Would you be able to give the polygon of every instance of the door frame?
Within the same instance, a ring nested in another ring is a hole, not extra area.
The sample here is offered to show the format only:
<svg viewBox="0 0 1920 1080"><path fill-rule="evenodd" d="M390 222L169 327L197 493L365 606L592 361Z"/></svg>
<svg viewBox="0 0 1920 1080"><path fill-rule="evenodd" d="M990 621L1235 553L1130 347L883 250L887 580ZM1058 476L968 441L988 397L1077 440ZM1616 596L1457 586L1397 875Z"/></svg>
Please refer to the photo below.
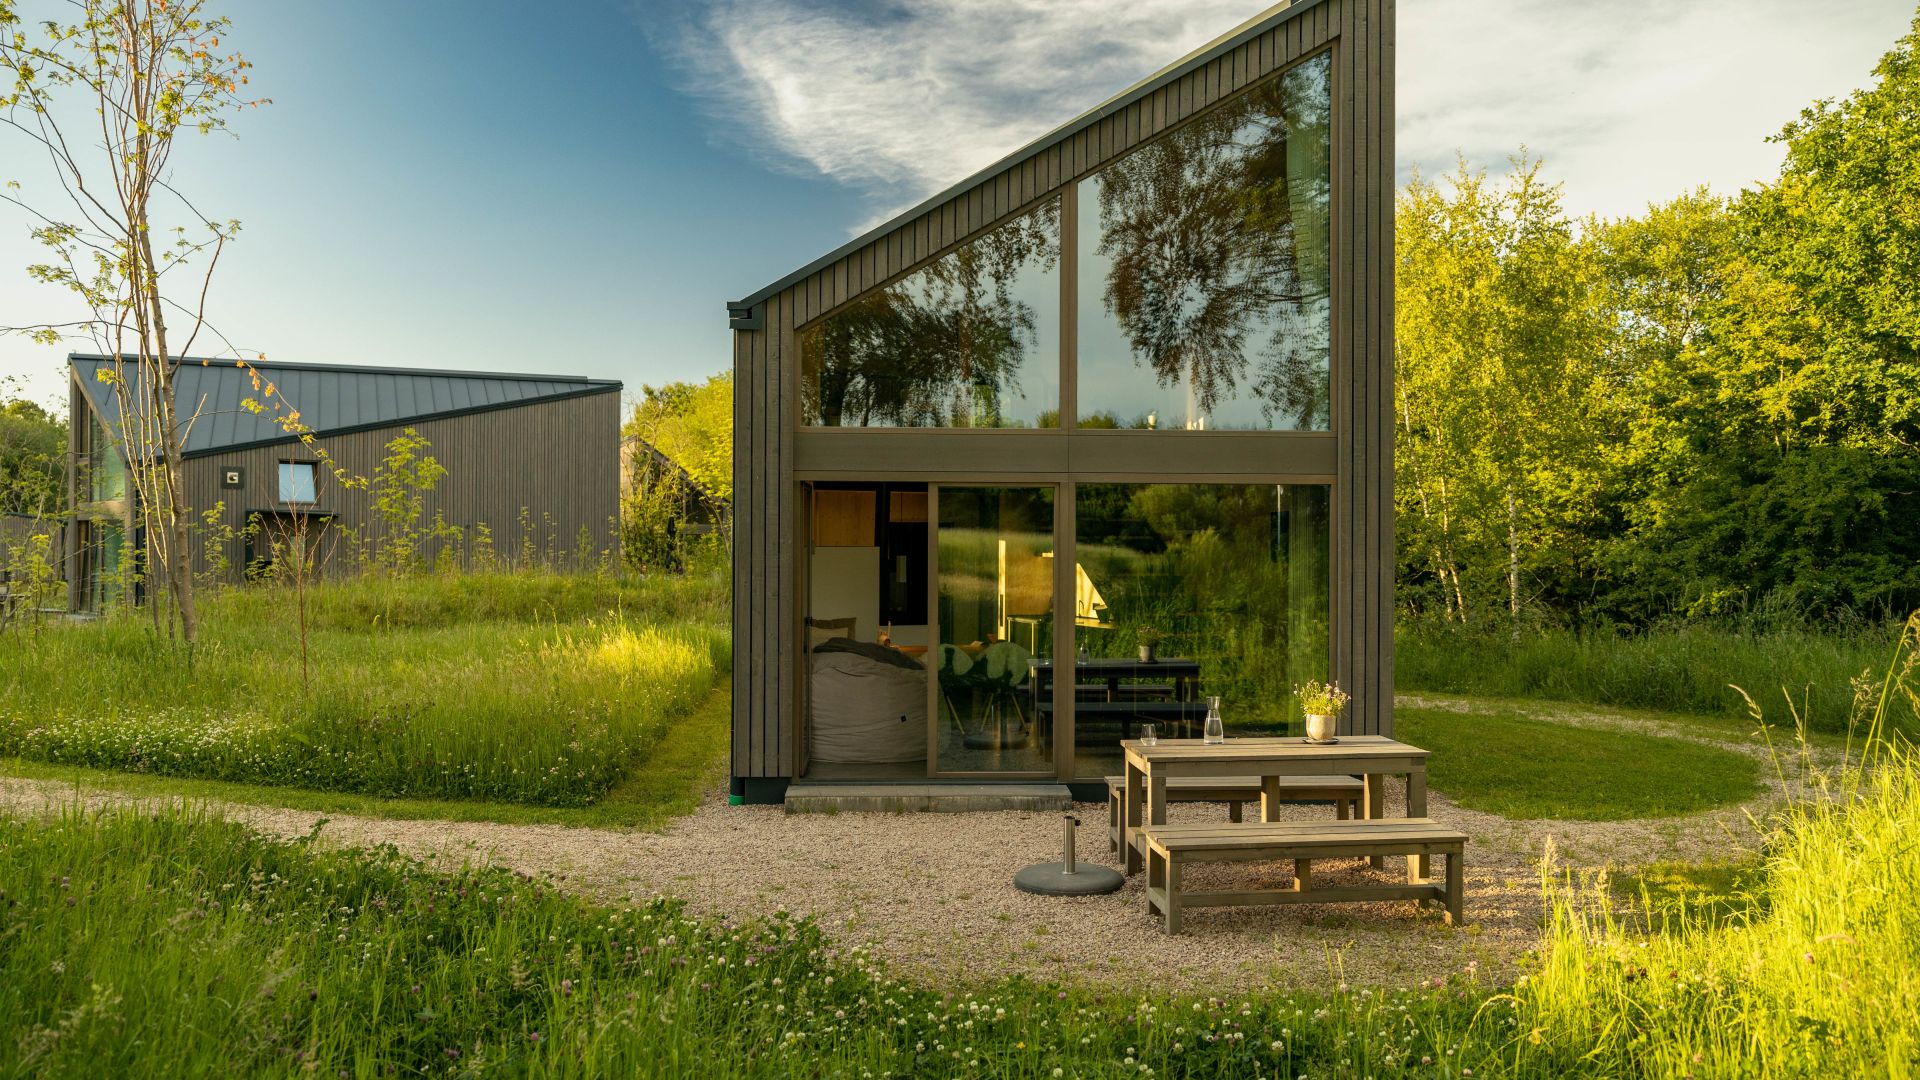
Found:
<svg viewBox="0 0 1920 1080"><path fill-rule="evenodd" d="M1063 659L1074 657L1073 620L1060 618L1063 576L1070 597L1074 562L1071 504L1075 486L1068 480L1022 478L969 480L945 478L928 481L928 535L927 772L927 779L1028 780L1070 780L1073 766L1072 722L1073 680L1058 678ZM1051 606L1053 621L1054 708L1052 712L1053 766L1051 770L942 770L940 763L941 698L939 681L942 641L939 601L940 579L939 545L941 525L940 500L942 488L1048 488L1052 493L1053 572Z"/></svg>

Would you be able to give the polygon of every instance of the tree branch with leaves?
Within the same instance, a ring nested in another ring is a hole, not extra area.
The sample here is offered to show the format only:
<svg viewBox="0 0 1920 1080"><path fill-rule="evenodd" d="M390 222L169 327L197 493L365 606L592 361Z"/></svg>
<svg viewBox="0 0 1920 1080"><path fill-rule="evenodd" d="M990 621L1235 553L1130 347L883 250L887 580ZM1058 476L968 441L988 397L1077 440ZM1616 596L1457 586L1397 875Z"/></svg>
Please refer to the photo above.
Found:
<svg viewBox="0 0 1920 1080"><path fill-rule="evenodd" d="M145 534L145 554L166 592L150 604L157 633L192 644L198 627L191 568L194 518L185 490L181 457L200 405L175 400L176 369L205 330L211 279L239 223L210 218L167 180L180 135L225 132L230 115L265 102L243 96L251 63L221 45L229 20L209 16L199 0L64 0L65 19L47 19L29 31L17 0L0 0L0 126L43 161L47 185L59 193L50 203L32 202L19 178L8 177L0 198L28 215L31 236L46 249L44 260L27 268L34 281L70 292L83 314L0 327L0 333L21 333L43 343L84 340L113 361L101 375L111 386L118 415L116 438L130 469L134 514Z"/></svg>

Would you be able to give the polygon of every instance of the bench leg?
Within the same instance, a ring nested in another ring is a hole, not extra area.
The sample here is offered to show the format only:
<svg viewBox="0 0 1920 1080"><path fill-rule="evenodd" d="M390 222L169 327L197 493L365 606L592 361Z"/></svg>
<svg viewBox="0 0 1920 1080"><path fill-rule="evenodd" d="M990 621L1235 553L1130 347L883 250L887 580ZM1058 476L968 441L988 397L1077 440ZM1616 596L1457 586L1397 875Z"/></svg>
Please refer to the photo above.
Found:
<svg viewBox="0 0 1920 1080"><path fill-rule="evenodd" d="M1165 927L1167 935L1176 935L1180 932L1182 908L1181 899L1181 867L1178 858L1169 852L1166 856L1164 874L1166 894L1165 917Z"/></svg>
<svg viewBox="0 0 1920 1080"><path fill-rule="evenodd" d="M1451 852L1446 855L1446 905L1449 924L1455 926L1464 925L1464 852Z"/></svg>
<svg viewBox="0 0 1920 1080"><path fill-rule="evenodd" d="M1232 823L1243 823L1243 803L1239 801L1229 801L1229 821Z"/></svg>
<svg viewBox="0 0 1920 1080"><path fill-rule="evenodd" d="M1352 804L1351 800L1344 797L1335 798L1336 820L1348 820L1350 816L1350 808Z"/></svg>
<svg viewBox="0 0 1920 1080"><path fill-rule="evenodd" d="M1163 905L1157 905L1153 897L1153 890L1159 888L1165 890L1166 866L1164 854L1149 844L1145 860L1147 909L1149 916L1158 916L1164 918L1165 910Z"/></svg>
<svg viewBox="0 0 1920 1080"><path fill-rule="evenodd" d="M1294 892L1308 892L1311 888L1311 859L1295 859L1295 872L1296 878Z"/></svg>
<svg viewBox="0 0 1920 1080"><path fill-rule="evenodd" d="M1262 777L1261 812L1261 820L1267 823L1280 821L1280 805L1281 795L1279 777L1275 776Z"/></svg>
<svg viewBox="0 0 1920 1080"><path fill-rule="evenodd" d="M1129 876L1140 871L1142 864L1139 853L1133 844L1134 833L1144 822L1144 800L1146 795L1142 773L1129 762L1124 772L1125 782L1121 845L1123 872Z"/></svg>
<svg viewBox="0 0 1920 1080"><path fill-rule="evenodd" d="M1416 770L1409 773L1407 779L1407 817L1412 818L1423 818L1427 816L1427 802L1426 779L1424 770ZM1408 882L1416 884L1425 882L1431 879L1430 855L1409 856L1408 867Z"/></svg>
<svg viewBox="0 0 1920 1080"><path fill-rule="evenodd" d="M1364 816L1369 820L1380 820L1384 815L1384 775L1369 772L1363 776L1364 790ZM1372 856L1369 861L1373 870L1385 870L1386 856Z"/></svg>

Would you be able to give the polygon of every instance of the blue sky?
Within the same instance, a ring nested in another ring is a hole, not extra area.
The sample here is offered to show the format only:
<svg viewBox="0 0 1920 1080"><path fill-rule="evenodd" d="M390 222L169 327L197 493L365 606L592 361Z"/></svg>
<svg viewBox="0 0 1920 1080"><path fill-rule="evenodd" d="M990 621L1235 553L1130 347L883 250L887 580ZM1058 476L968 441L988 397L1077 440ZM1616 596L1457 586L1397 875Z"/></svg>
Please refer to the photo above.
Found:
<svg viewBox="0 0 1920 1080"><path fill-rule="evenodd" d="M213 319L235 345L273 359L575 373L642 383L701 377L731 363L722 302L747 293L1262 10L1260 0L857 0L565 0L535 5L489 0L215 0L236 22L228 41L256 62L253 89L275 103L235 121L240 138L193 140L176 151L176 182L215 216L244 222L213 286ZM1456 150L1495 168L1523 142L1545 157L1574 211L1626 214L1703 182L1727 193L1770 177L1780 153L1762 141L1810 99L1852 90L1914 17L1911 0L1833 0L1816 11L1797 0L1401 0L1400 166L1446 170ZM23 268L37 257L23 218L0 207L0 325L72 314L66 298L28 285ZM65 351L0 337L0 375L21 375L36 398L56 395ZM22 179L28 198L57 207L24 143L0 131L0 179Z"/></svg>

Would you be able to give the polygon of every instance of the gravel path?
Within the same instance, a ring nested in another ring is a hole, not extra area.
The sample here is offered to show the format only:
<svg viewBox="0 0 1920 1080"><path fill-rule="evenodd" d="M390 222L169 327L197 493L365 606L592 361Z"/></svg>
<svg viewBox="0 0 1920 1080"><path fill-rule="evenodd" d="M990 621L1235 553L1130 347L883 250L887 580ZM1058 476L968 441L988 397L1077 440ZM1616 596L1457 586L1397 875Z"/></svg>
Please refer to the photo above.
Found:
<svg viewBox="0 0 1920 1080"><path fill-rule="evenodd" d="M1403 902L1190 911L1183 935L1168 939L1146 914L1140 874L1110 897L1043 899L1014 890L1010 877L1023 865L1059 859L1059 818L1048 813L786 815L779 807L729 807L717 796L660 834L562 827L374 819L235 804L218 804L218 812L274 835L302 836L324 815L323 837L349 845L394 844L411 855L455 861L484 861L564 879L563 885L605 902L672 894L700 913L754 916L780 911L814 916L844 944L869 944L900 971L940 982L971 982L1013 973L1114 987L1213 991L1350 984L1408 986L1477 961L1483 976L1508 979L1537 940L1542 913L1539 862L1549 846L1570 866L1634 865L1661 859L1700 859L1754 846L1753 804L1677 819L1617 822L1513 821L1457 807L1437 791L1430 798L1430 815L1468 832L1468 926L1449 929L1436 913ZM44 781L0 777L0 809L30 812L135 801L109 792ZM1082 805L1077 843L1083 859L1106 859L1105 807ZM1204 866L1189 872L1195 884L1257 881L1260 872L1248 867ZM1355 859L1315 866L1328 885L1368 874ZM1173 820L1206 820L1223 813L1218 806L1175 805ZM1403 813L1399 792L1389 789L1388 814ZM1325 808L1299 807L1295 816L1324 816ZM1605 714L1586 713L1579 722L1608 724ZM1762 805L1784 794L1775 780ZM1646 720L1619 722L1645 731ZM1693 730L1658 733L1697 738ZM1405 865L1390 859L1389 875Z"/></svg>

